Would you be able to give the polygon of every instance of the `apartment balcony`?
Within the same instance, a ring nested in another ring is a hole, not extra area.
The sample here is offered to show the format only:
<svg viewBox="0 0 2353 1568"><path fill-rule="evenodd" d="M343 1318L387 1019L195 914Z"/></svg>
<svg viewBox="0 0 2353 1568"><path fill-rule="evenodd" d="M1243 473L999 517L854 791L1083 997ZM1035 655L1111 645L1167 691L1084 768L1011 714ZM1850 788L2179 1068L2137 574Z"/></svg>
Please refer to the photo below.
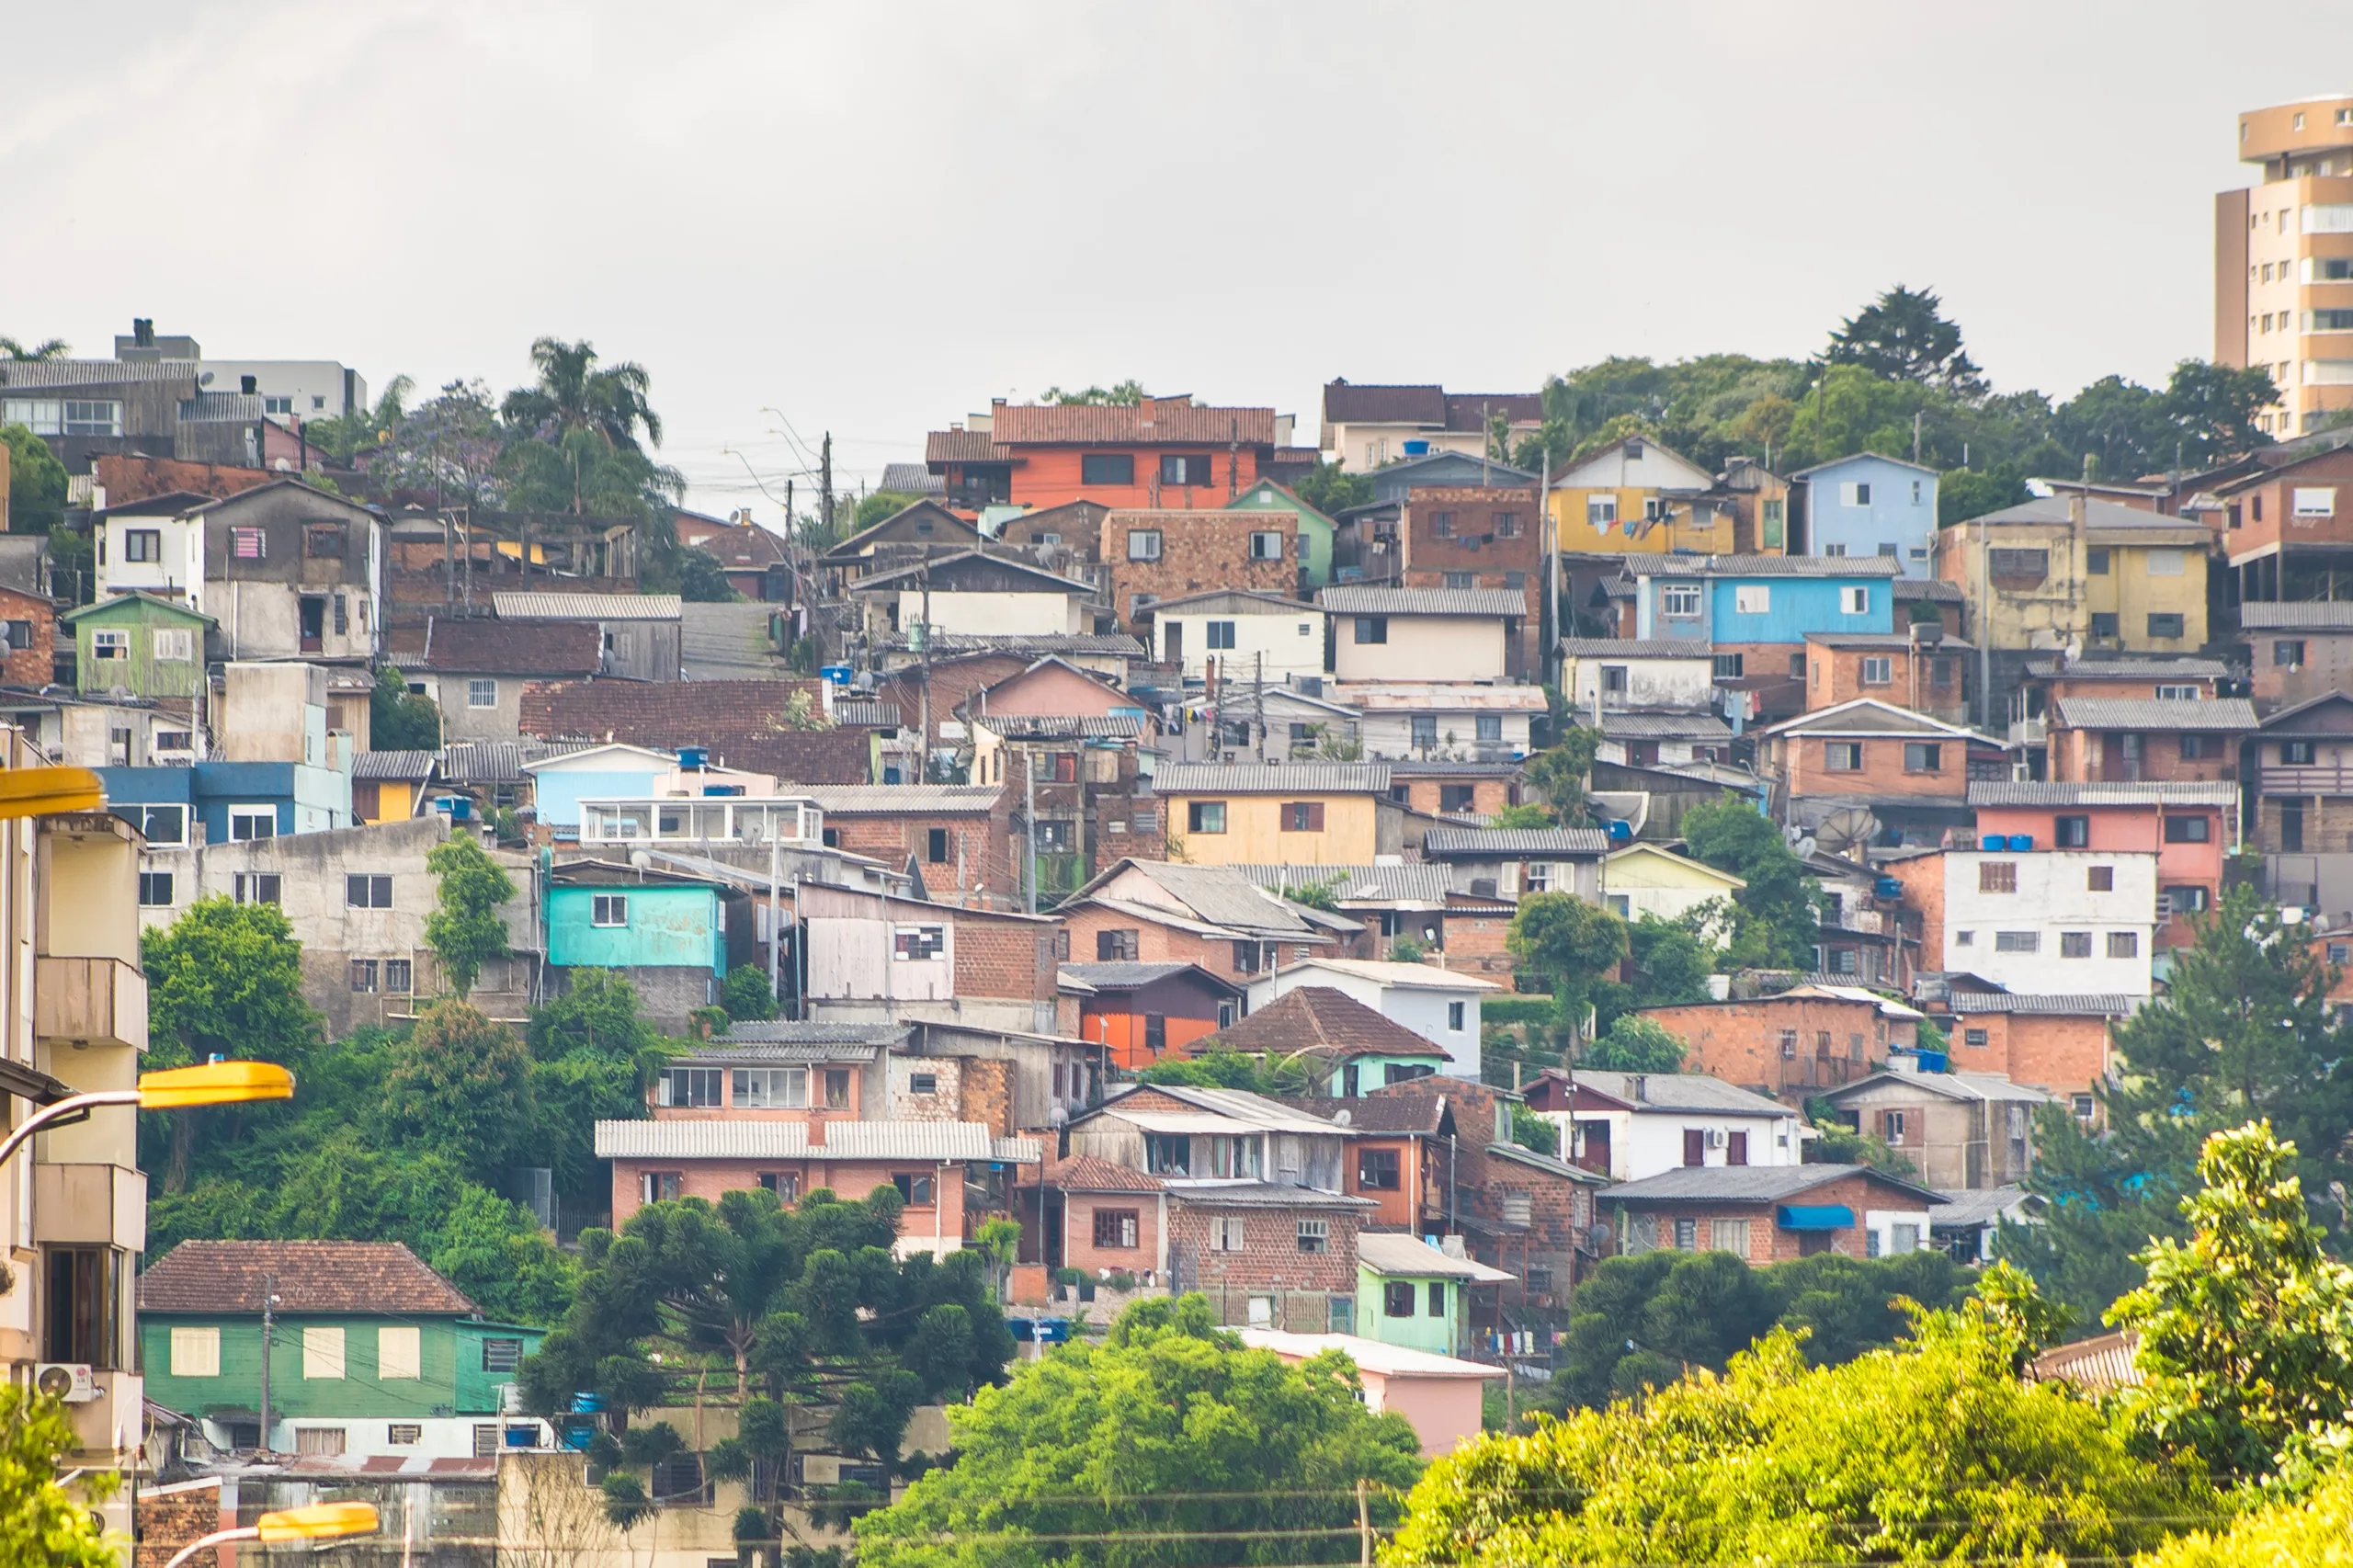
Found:
<svg viewBox="0 0 2353 1568"><path fill-rule="evenodd" d="M87 1044L116 1044L144 1050L148 1042L148 985L142 971L127 961L104 958L43 956L37 959L35 987L35 1032L40 1039Z"/></svg>
<svg viewBox="0 0 2353 1568"><path fill-rule="evenodd" d="M147 1176L137 1169L115 1164L37 1162L34 1165L36 1239L40 1244L111 1246L132 1254L145 1251ZM120 1154L127 1160L133 1156L128 1137Z"/></svg>
<svg viewBox="0 0 2353 1568"><path fill-rule="evenodd" d="M2047 744L2048 721L2043 717L2012 719L2008 724L2008 744L2013 746L2031 746Z"/></svg>
<svg viewBox="0 0 2353 1568"><path fill-rule="evenodd" d="M2316 765L2269 765L2260 770L2260 790L2264 797L2353 796L2353 765L2324 764Z"/></svg>

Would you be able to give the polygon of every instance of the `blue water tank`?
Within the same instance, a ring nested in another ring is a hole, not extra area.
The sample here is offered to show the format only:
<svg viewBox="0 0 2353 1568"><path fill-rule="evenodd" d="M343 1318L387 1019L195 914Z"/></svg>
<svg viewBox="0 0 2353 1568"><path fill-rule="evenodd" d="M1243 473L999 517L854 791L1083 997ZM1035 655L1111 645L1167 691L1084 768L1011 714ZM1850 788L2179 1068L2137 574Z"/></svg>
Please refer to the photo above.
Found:
<svg viewBox="0 0 2353 1568"><path fill-rule="evenodd" d="M1921 1049L1915 1054L1919 1070L1924 1073L1947 1073L1950 1070L1947 1053Z"/></svg>
<svg viewBox="0 0 2353 1568"><path fill-rule="evenodd" d="M2014 852L2023 852L2031 851L2034 847L2034 837L2030 835L2011 835L2007 840L2007 849Z"/></svg>
<svg viewBox="0 0 2353 1568"><path fill-rule="evenodd" d="M1881 898L1894 899L1902 896L1903 885L1899 880L1892 877L1881 877L1875 880L1875 895Z"/></svg>
<svg viewBox="0 0 2353 1568"><path fill-rule="evenodd" d="M453 822L468 822L473 819L473 801L469 797L460 796L450 798L449 803Z"/></svg>
<svg viewBox="0 0 2353 1568"><path fill-rule="evenodd" d="M2006 848L2006 840L2003 835L1984 835L1982 840L1982 848L1986 851L1999 852Z"/></svg>
<svg viewBox="0 0 2353 1568"><path fill-rule="evenodd" d="M1408 458L1427 456L1429 452L1430 445L1427 439L1405 439L1402 444L1404 454Z"/></svg>
<svg viewBox="0 0 2353 1568"><path fill-rule="evenodd" d="M1631 841L1633 835L1630 823L1620 820L1609 822L1607 825L1608 837L1614 843Z"/></svg>
<svg viewBox="0 0 2353 1568"><path fill-rule="evenodd" d="M708 767L708 748L701 746L683 746L677 749L678 766L684 770L701 770Z"/></svg>

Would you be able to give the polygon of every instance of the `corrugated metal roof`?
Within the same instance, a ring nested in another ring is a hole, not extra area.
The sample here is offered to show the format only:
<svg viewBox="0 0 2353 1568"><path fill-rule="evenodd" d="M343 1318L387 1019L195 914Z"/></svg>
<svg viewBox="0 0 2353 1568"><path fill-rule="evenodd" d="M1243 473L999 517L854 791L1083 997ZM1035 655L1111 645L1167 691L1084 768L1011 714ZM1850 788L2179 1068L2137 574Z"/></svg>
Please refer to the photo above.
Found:
<svg viewBox="0 0 2353 1568"><path fill-rule="evenodd" d="M1425 856L1494 856L1505 858L1603 855L1610 846L1606 830L1585 828L1510 829L1448 827L1427 829L1422 845Z"/></svg>
<svg viewBox="0 0 2353 1568"><path fill-rule="evenodd" d="M1524 595L1506 589L1405 588L1350 585L1326 587L1320 592L1317 602L1328 612L1348 615L1445 616L1453 617L1527 617L1528 608Z"/></svg>
<svg viewBox="0 0 2353 1568"><path fill-rule="evenodd" d="M2129 1017L2150 998L2125 994L2028 994L1953 991L1948 1002L1955 1014L2000 1013L2035 1015Z"/></svg>
<svg viewBox="0 0 2353 1568"><path fill-rule="evenodd" d="M895 704L886 702L845 700L836 702L832 712L836 724L847 727L883 729L899 727L903 722L901 711Z"/></svg>
<svg viewBox="0 0 2353 1568"><path fill-rule="evenodd" d="M1294 764L1176 764L1162 766L1154 776L1154 788L1159 794L1384 793L1390 786L1390 769L1382 763L1298 763Z"/></svg>
<svg viewBox="0 0 2353 1568"><path fill-rule="evenodd" d="M1938 1189L1948 1199L1948 1206L1936 1211L1935 1223L1938 1228L1990 1224L1998 1216L2021 1212L2028 1195L2021 1186L2007 1186L1983 1189Z"/></svg>
<svg viewBox="0 0 2353 1568"><path fill-rule="evenodd" d="M2353 600L2269 603L2244 602L2239 608L2240 626L2245 631L2291 630L2353 630Z"/></svg>
<svg viewBox="0 0 2353 1568"><path fill-rule="evenodd" d="M1005 739L1043 739L1064 738L1125 739L1142 735L1146 722L1132 715L1073 716L991 714L973 718L972 722Z"/></svg>
<svg viewBox="0 0 2353 1568"><path fill-rule="evenodd" d="M2250 700L2241 698L2211 699L2197 701L2075 698L2058 699L2052 705L2053 716L2067 728L2107 730L2252 732L2260 726Z"/></svg>
<svg viewBox="0 0 2353 1568"><path fill-rule="evenodd" d="M1230 1119L1267 1130L1331 1135L1345 1131L1324 1119L1304 1115L1273 1098L1243 1090L1182 1085L1149 1085L1150 1092L1180 1101L1206 1114ZM1135 1089L1108 1101L1103 1109L1119 1113L1121 1103L1134 1093ZM1173 1113L1142 1111L1139 1107L1136 1115L1165 1115Z"/></svg>
<svg viewBox="0 0 2353 1568"><path fill-rule="evenodd" d="M1605 711L1601 719L1601 733L1606 738L1649 737L1730 740L1733 733L1728 725L1713 715Z"/></svg>
<svg viewBox="0 0 2353 1568"><path fill-rule="evenodd" d="M1435 907L1444 906L1449 888L1447 869L1429 864L1405 865L1237 865L1233 868L1259 886L1274 892L1313 886L1328 886L1340 902L1392 903L1420 903Z"/></svg>
<svg viewBox="0 0 2353 1568"><path fill-rule="evenodd" d="M1416 1235L1371 1232L1358 1236L1358 1263L1380 1276L1456 1278L1483 1283L1507 1282L1518 1277L1469 1259L1450 1256Z"/></svg>
<svg viewBox="0 0 2353 1568"><path fill-rule="evenodd" d="M872 1062L879 1052L875 1046L765 1043L750 1041L736 1041L722 1038L688 1051L677 1059L699 1064L722 1065L849 1063L861 1063Z"/></svg>
<svg viewBox="0 0 2353 1568"><path fill-rule="evenodd" d="M1074 979L1093 989L1120 989L1143 986L1199 968L1188 962L1097 961L1093 962L1064 962L1058 967L1060 975ZM1233 989L1231 983L1218 982Z"/></svg>
<svg viewBox="0 0 2353 1568"><path fill-rule="evenodd" d="M1098 653L1140 658L1146 653L1140 641L1126 634L1009 633L1002 634L943 633L932 638L931 649L935 655L969 653ZM881 639L880 646L893 652L905 652L909 643L903 634Z"/></svg>
<svg viewBox="0 0 2353 1568"><path fill-rule="evenodd" d="M1972 807L2109 806L2202 806L2233 807L2239 803L2238 787L2233 783L2026 782L1981 782L1969 785L1966 802Z"/></svg>
<svg viewBox="0 0 2353 1568"><path fill-rule="evenodd" d="M595 1129L595 1148L598 1158L743 1159L987 1161L998 1158L995 1140L984 1124L972 1122L866 1121L827 1120L822 1146L809 1142L807 1124L801 1121L698 1119L692 1119L598 1120ZM1036 1142L1017 1141L1026 1145L1030 1161L1039 1158Z"/></svg>
<svg viewBox="0 0 2353 1568"><path fill-rule="evenodd" d="M495 612L501 619L597 620L676 620L681 618L682 600L677 595L625 595L591 593L497 592L492 597Z"/></svg>
<svg viewBox="0 0 2353 1568"><path fill-rule="evenodd" d="M2049 1103L2051 1096L2038 1090L2014 1084L2005 1076L1991 1074L1886 1070L1824 1092L1823 1097L1837 1102L1847 1100L1862 1088L1894 1084L1914 1085L1927 1093L1949 1099L1966 1101L1999 1101L2035 1104Z"/></svg>
<svg viewBox="0 0 2353 1568"><path fill-rule="evenodd" d="M1562 639L1558 645L1563 654L1574 657L1624 658L1678 658L1697 660L1711 660L1712 645L1701 639L1614 639L1571 637Z"/></svg>
<svg viewBox="0 0 2353 1568"><path fill-rule="evenodd" d="M1863 1175L1914 1195L1925 1204L1942 1204L1942 1195L1862 1165L1805 1165L1783 1166L1682 1166L1652 1177L1611 1187L1599 1195L1605 1200L1717 1199L1745 1202L1778 1202L1844 1177Z"/></svg>
<svg viewBox="0 0 2353 1568"><path fill-rule="evenodd" d="M176 380L186 380L193 383L200 369L198 361L175 359L142 361L85 359L52 359L24 361L0 361L0 387L37 389Z"/></svg>
<svg viewBox="0 0 2353 1568"><path fill-rule="evenodd" d="M1689 1074L1634 1074L1578 1068L1573 1074L1574 1083L1624 1102L1637 1111L1681 1112L1702 1111L1779 1119L1796 1117L1797 1108L1744 1090L1709 1075Z"/></svg>
<svg viewBox="0 0 2353 1568"><path fill-rule="evenodd" d="M795 791L817 802L826 813L847 815L889 813L958 814L988 812L1005 793L997 785L813 785Z"/></svg>
<svg viewBox="0 0 2353 1568"><path fill-rule="evenodd" d="M1893 578L1902 574L1902 563L1891 558L1875 556L1837 558L1751 554L1698 555L1664 554L1629 562L1626 570L1634 576L1787 576Z"/></svg>
<svg viewBox="0 0 2353 1568"><path fill-rule="evenodd" d="M2228 666L2220 661L2191 657L2177 659L2151 658L2125 658L2077 660L2044 659L2029 661L2027 673L2036 677L2077 680L2199 679L2222 677L2228 674Z"/></svg>
<svg viewBox="0 0 2353 1568"><path fill-rule="evenodd" d="M435 753L422 750L370 751L358 753L353 760L352 776L356 781L381 780L423 782L431 777L438 760Z"/></svg>
<svg viewBox="0 0 2353 1568"><path fill-rule="evenodd" d="M1263 1182L1164 1179L1163 1185L1171 1197L1206 1207L1262 1207L1367 1210L1379 1207L1373 1200L1313 1188Z"/></svg>
<svg viewBox="0 0 2353 1568"><path fill-rule="evenodd" d="M1177 862L1135 861L1129 865L1182 904L1196 919L1216 926L1280 934L1286 938L1313 934L1299 912L1279 899L1267 894L1233 867L1198 866ZM1165 917L1176 912L1160 907L1152 911L1155 917ZM1107 898L1106 903L1123 903Z"/></svg>
<svg viewBox="0 0 2353 1568"><path fill-rule="evenodd" d="M905 1041L912 1030L905 1025L774 1019L733 1022L718 1043L766 1042L801 1044L861 1044L893 1047Z"/></svg>
<svg viewBox="0 0 2353 1568"><path fill-rule="evenodd" d="M2082 502L2086 528L2108 531L2187 532L2209 539L2211 531L2202 525L2093 497L2085 497ZM1971 519L1966 523L2051 525L2068 525L2075 498L2068 495L2054 495L2036 498Z"/></svg>
<svg viewBox="0 0 2353 1568"><path fill-rule="evenodd" d="M593 742L546 742L534 740L513 742L452 742L443 751L443 776L453 784L512 783L523 780L522 765L589 749Z"/></svg>
<svg viewBox="0 0 2353 1568"><path fill-rule="evenodd" d="M261 420L265 414L264 399L257 394L207 391L177 402L177 417L180 423L253 423Z"/></svg>
<svg viewBox="0 0 2353 1568"><path fill-rule="evenodd" d="M1964 597L1958 585L1934 578L1899 578L1893 584L1892 597L1898 603L1918 600L1940 603L1961 603Z"/></svg>
<svg viewBox="0 0 2353 1568"><path fill-rule="evenodd" d="M1286 966L1281 972L1293 973L1302 970L1322 969L1385 985L1443 990L1497 991L1507 989L1495 983L1432 964L1335 958L1313 958Z"/></svg>
<svg viewBox="0 0 2353 1568"><path fill-rule="evenodd" d="M926 464L919 462L889 462L884 465L877 489L882 492L919 495L937 495L944 493L944 477L931 473Z"/></svg>

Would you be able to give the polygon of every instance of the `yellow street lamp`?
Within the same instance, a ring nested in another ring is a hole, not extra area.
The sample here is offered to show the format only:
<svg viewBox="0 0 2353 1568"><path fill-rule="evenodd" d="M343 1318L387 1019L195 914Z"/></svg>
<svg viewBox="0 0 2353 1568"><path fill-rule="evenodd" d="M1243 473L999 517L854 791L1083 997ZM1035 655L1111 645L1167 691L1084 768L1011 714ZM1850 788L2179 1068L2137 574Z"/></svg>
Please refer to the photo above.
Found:
<svg viewBox="0 0 2353 1568"><path fill-rule="evenodd" d="M286 1068L268 1062L239 1061L211 1062L142 1074L136 1089L90 1092L72 1096L38 1109L0 1142L0 1166L5 1165L32 1134L50 1125L105 1107L135 1106L145 1110L179 1109L217 1104L290 1099L294 1093L294 1078Z"/></svg>
<svg viewBox="0 0 2353 1568"><path fill-rule="evenodd" d="M165 1568L179 1568L202 1550L240 1540L257 1540L265 1544L338 1539L376 1533L380 1527L379 1512L373 1505L357 1502L333 1502L308 1506L261 1515L254 1526L219 1531L189 1543L170 1559Z"/></svg>
<svg viewBox="0 0 2353 1568"><path fill-rule="evenodd" d="M63 812L97 811L104 808L103 789L97 775L90 769L72 767L45 767L0 769L0 820Z"/></svg>

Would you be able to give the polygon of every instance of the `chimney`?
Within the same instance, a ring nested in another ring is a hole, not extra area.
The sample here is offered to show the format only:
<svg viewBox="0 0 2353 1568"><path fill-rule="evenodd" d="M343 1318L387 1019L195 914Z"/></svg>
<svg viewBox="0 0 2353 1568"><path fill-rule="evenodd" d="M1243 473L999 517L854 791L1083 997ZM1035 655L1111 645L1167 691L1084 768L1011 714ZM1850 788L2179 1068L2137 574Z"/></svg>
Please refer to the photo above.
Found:
<svg viewBox="0 0 2353 1568"><path fill-rule="evenodd" d="M155 339L152 318L133 318L133 341L136 347L153 347Z"/></svg>
<svg viewBox="0 0 2353 1568"><path fill-rule="evenodd" d="M813 1148L824 1148L825 1144L825 1131L826 1119L822 1111L813 1110L807 1119L805 1139L807 1146Z"/></svg>
<svg viewBox="0 0 2353 1568"><path fill-rule="evenodd" d="M1631 1078L1631 1092L1632 1099L1637 1103L1647 1103L1647 1089L1646 1075L1637 1074Z"/></svg>

